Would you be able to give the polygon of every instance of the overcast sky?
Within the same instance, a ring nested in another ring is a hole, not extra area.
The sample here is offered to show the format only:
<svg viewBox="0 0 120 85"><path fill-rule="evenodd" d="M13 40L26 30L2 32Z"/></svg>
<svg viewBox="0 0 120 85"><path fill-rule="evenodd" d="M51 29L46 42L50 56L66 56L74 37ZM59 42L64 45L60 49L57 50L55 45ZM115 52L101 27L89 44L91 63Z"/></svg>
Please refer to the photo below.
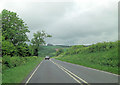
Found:
<svg viewBox="0 0 120 85"><path fill-rule="evenodd" d="M114 41L118 40L118 1L120 0L0 0L0 11L4 9L5 9L16 12L19 16L19 17L23 19L28 26L30 31L32 31L28 34L27 34L30 40L33 36L33 34L34 32L43 30L52 35L54 37L50 38L47 38L46 41L47 43L56 44L74 45L75 44L92 44L97 42L106 41Z"/></svg>

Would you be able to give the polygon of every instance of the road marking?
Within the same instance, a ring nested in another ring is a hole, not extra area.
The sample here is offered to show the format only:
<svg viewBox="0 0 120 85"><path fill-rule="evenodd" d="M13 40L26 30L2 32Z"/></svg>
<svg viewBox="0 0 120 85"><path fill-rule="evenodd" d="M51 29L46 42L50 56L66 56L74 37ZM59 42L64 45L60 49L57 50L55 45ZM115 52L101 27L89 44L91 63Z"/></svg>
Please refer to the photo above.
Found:
<svg viewBox="0 0 120 85"><path fill-rule="evenodd" d="M25 85L27 85L30 80L35 73L39 67L41 65L42 61L41 62L34 71L26 82Z"/></svg>
<svg viewBox="0 0 120 85"><path fill-rule="evenodd" d="M73 76L62 68L58 65L57 66L65 72L75 80L79 83L80 83L82 83L78 80ZM82 85L83 84L81 84L81 85Z"/></svg>
<svg viewBox="0 0 120 85"><path fill-rule="evenodd" d="M120 76L120 75L112 73L105 71L93 68L89 67L86 67L81 65L70 63L69 64L77 65L75 66L80 66L84 68L97 71L105 73L116 76ZM62 61L63 62L68 64L68 62ZM59 60L58 59L58 61L59 61Z"/></svg>
<svg viewBox="0 0 120 85"><path fill-rule="evenodd" d="M82 83L79 81L80 80L86 84L89 85L88 82L85 81L86 81L79 77L64 67L52 61L52 60L49 61L53 62L56 65L63 70L70 76L71 75L72 78L75 79L78 83ZM74 75L73 77L72 75ZM76 78L78 78L77 80ZM73 74L71 75L71 74ZM76 76L74 77L74 76ZM75 78L75 77L77 77ZM73 78L74 77L74 78ZM79 80L78 79L79 79Z"/></svg>
<svg viewBox="0 0 120 85"><path fill-rule="evenodd" d="M79 77L73 73L62 66L60 67L62 67L70 73L76 77L80 80L84 82L84 83L88 83L86 81Z"/></svg>
<svg viewBox="0 0 120 85"><path fill-rule="evenodd" d="M66 73L76 81L79 83L81 83L79 80L78 80L73 76L65 70L58 65L54 62L50 60L52 62L56 65L62 70ZM84 84L80 84L82 85Z"/></svg>

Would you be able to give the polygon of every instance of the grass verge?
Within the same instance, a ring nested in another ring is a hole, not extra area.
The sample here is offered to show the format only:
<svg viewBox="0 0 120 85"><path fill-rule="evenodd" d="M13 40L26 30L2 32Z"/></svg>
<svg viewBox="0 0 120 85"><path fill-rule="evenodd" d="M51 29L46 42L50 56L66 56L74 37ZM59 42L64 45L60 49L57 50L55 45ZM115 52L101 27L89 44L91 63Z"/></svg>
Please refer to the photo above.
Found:
<svg viewBox="0 0 120 85"><path fill-rule="evenodd" d="M62 60L60 61L65 61L71 63L80 65L92 68L101 70L117 74L119 74L118 71L118 66L117 68L118 61L118 57L116 57L117 55L118 54L116 49L112 49L108 51L95 52L93 53L84 53L72 55L65 55L54 59Z"/></svg>
<svg viewBox="0 0 120 85"><path fill-rule="evenodd" d="M39 63L44 59L40 57L36 58L38 59L32 60L28 62L24 65L23 65L16 67L5 70L2 72L2 83L21 83L28 75Z"/></svg>

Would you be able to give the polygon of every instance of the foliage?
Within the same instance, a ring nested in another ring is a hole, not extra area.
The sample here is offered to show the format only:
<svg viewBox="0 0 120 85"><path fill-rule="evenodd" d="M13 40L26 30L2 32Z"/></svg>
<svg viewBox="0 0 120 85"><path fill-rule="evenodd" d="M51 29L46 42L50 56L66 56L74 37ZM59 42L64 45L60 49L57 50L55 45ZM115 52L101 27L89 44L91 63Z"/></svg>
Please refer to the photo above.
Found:
<svg viewBox="0 0 120 85"><path fill-rule="evenodd" d="M3 39L2 44L2 55L11 55L11 56L15 54L16 53L16 49L14 45L12 45L14 44L8 41L9 40L4 40L4 37L2 35L2 41Z"/></svg>
<svg viewBox="0 0 120 85"><path fill-rule="evenodd" d="M21 56L25 57L26 56L30 56L31 54L29 51L29 46L25 43L20 43L22 44L18 44L16 47L18 52L17 53Z"/></svg>
<svg viewBox="0 0 120 85"><path fill-rule="evenodd" d="M28 50L28 46L26 46L25 42L30 40L28 38L26 34L26 33L30 32L28 29L28 28L22 19L18 17L17 13L11 12L7 10L4 9L2 12L2 55L9 55L13 56L14 55L25 56L30 54L27 52L26 51ZM21 53L22 52L24 53Z"/></svg>
<svg viewBox="0 0 120 85"><path fill-rule="evenodd" d="M22 56L22 57L34 55L38 56L38 54L39 46L45 44L45 40L44 39L48 37L52 37L52 36L47 34L47 33L44 32L46 31L36 31L38 32L33 34L34 38L33 37L31 41L32 45L29 46L25 43L28 42L29 42L28 36L25 34L31 32L28 29L28 27L22 19L18 17L20 16L17 15L17 13L9 11L4 9L2 12L2 39L3 37L2 42L3 40L2 48L3 52L2 50L2 55L7 55L14 56L12 55Z"/></svg>
<svg viewBox="0 0 120 85"><path fill-rule="evenodd" d="M30 55L34 55L34 52L35 46L30 44L29 47L29 51Z"/></svg>
<svg viewBox="0 0 120 85"><path fill-rule="evenodd" d="M0 40L2 39L2 43L0 42L0 54L1 56L1 52L3 57L2 59L2 63L3 77L3 82L9 83L8 82L14 83L19 82L25 78L30 72L42 59L43 58L34 57L36 56L31 57L30 56L35 55L35 53L37 53L39 45L45 43L44 38L49 37L51 37L51 35L47 35L44 31L40 32L34 33L34 37L31 42L33 43L33 45L29 45L25 42L30 42L30 40L28 38L27 33L29 33L28 27L25 23L17 14L17 13L9 11L4 9L2 12L2 15L0 13L0 21L1 23L2 21L2 27L0 23L0 34L1 35L2 32L2 36L0 36ZM1 51L1 44L2 45L2 53ZM2 16L2 20L1 19ZM16 75L13 75L14 74Z"/></svg>
<svg viewBox="0 0 120 85"><path fill-rule="evenodd" d="M64 48L64 49L68 47L56 46L52 45L54 46L39 46L39 48L38 55L42 57L44 57L48 55L52 57L55 56L56 56L56 49L60 49Z"/></svg>
<svg viewBox="0 0 120 85"><path fill-rule="evenodd" d="M28 28L22 19L18 17L17 13L11 12L7 10L3 10L2 13L2 31L3 35L5 38L5 40L9 40L11 42L15 45L19 44L17 43L22 43L26 41L29 41L27 36L26 33L31 31L28 30Z"/></svg>
<svg viewBox="0 0 120 85"><path fill-rule="evenodd" d="M58 49L57 53L56 51L56 56L61 55L59 54L63 53L63 49Z"/></svg>
<svg viewBox="0 0 120 85"><path fill-rule="evenodd" d="M73 63L86 66L89 67L90 67L98 69L103 70L114 73L118 74L118 41L114 42L106 42L94 44L90 46L87 47L78 45L79 46L73 46L70 48L69 48L62 53L63 54L57 55L62 57L58 57L57 59L65 61L72 63Z"/></svg>
<svg viewBox="0 0 120 85"><path fill-rule="evenodd" d="M38 56L38 54L39 46L45 44L45 40L44 39L48 37L52 37L53 36L46 34L43 30L42 32L38 31L36 31L38 32L33 34L34 38L32 38L31 42L35 48L34 49L34 55Z"/></svg>
<svg viewBox="0 0 120 85"><path fill-rule="evenodd" d="M3 56L2 61L2 69L3 71L9 68L18 67L16 66L24 65L28 62L34 60L38 58L36 56L30 57L23 57L15 56L11 57L6 55L7 56Z"/></svg>
<svg viewBox="0 0 120 85"><path fill-rule="evenodd" d="M68 55L72 55L82 53L91 53L103 51L108 51L113 48L118 48L118 41L114 42L108 42L98 43L91 45L87 47L82 45L77 45L73 46L65 51L64 52L63 54Z"/></svg>
<svg viewBox="0 0 120 85"><path fill-rule="evenodd" d="M32 70L36 68L36 66L44 59L40 57L32 56L34 57L25 57L21 58L25 61L26 61L26 63L21 65L14 68L10 68L3 71L2 74L2 83L4 84L5 83L9 83L13 84L14 83L19 84L29 75Z"/></svg>
<svg viewBox="0 0 120 85"><path fill-rule="evenodd" d="M45 44L45 43L44 39L48 37L52 37L53 36L46 34L43 30L42 32L38 31L36 31L38 32L33 34L34 37L31 41L32 44L35 45L40 46L38 45L44 44Z"/></svg>

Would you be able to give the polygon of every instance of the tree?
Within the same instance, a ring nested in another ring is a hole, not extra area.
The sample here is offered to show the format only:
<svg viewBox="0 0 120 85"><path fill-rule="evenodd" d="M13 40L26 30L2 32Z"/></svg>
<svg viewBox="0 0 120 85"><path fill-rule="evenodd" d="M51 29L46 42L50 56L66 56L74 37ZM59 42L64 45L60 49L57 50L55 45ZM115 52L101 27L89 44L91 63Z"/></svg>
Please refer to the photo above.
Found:
<svg viewBox="0 0 120 85"><path fill-rule="evenodd" d="M30 56L31 55L29 51L29 46L25 43L21 43L16 46L18 47L16 47L18 52L17 53L21 56L25 57L26 56Z"/></svg>
<svg viewBox="0 0 120 85"><path fill-rule="evenodd" d="M12 45L14 44L8 41L9 40L4 40L4 37L2 35L2 41L3 39L2 44L2 55L8 55L12 56L16 54L17 51L14 45Z"/></svg>
<svg viewBox="0 0 120 85"><path fill-rule="evenodd" d="M28 28L22 19L18 17L18 15L16 13L12 12L9 11L4 9L2 12L2 33L5 38L5 40L9 40L11 42L15 45L20 44L18 43L22 43L26 41L30 41L29 40L26 34L26 33L31 31L28 30Z"/></svg>
<svg viewBox="0 0 120 85"><path fill-rule="evenodd" d="M53 36L46 34L48 33L44 33L46 32L44 31L39 32L41 31L36 31L38 32L33 34L34 38L32 38L31 42L34 46L35 47L34 51L34 55L38 56L38 54L39 46L45 44L45 40L44 39L48 37L52 37Z"/></svg>
<svg viewBox="0 0 120 85"><path fill-rule="evenodd" d="M2 45L2 54L5 55L11 55L11 56L15 55L24 56L28 55L28 51L29 49L25 42L30 40L28 38L26 34L27 33L31 32L28 30L28 27L20 17L19 19L19 15L18 17L17 13L9 11L4 9L2 12L2 38L3 36Z"/></svg>

